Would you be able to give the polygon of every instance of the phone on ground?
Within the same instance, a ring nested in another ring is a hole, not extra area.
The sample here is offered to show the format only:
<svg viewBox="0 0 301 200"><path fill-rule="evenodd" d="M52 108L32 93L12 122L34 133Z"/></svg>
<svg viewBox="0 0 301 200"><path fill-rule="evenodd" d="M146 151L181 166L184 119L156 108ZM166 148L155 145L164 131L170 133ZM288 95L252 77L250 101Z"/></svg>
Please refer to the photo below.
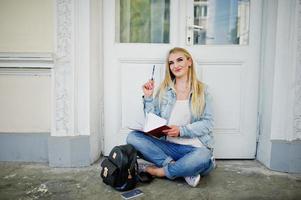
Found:
<svg viewBox="0 0 301 200"><path fill-rule="evenodd" d="M121 194L122 198L127 199L125 200L130 199L143 195L143 192L139 189L135 189L127 192L125 192Z"/></svg>

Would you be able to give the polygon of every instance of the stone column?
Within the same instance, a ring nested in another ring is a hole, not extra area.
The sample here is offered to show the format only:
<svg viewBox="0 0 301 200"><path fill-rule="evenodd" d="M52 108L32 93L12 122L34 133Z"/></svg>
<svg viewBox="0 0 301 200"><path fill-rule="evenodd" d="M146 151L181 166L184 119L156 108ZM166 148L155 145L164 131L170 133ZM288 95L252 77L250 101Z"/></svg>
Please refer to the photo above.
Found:
<svg viewBox="0 0 301 200"><path fill-rule="evenodd" d="M57 167L71 167L86 166L93 162L98 158L100 153L99 142L91 141L91 120L94 116L98 120L97 116L100 111L95 113L92 110L93 116L91 115L91 108L98 109L98 107L91 104L98 105L96 97L100 95L90 93L93 84L97 85L98 76L93 76L93 82L90 77L94 69L101 66L91 65L92 60L91 53L94 49L91 44L100 42L96 38L91 42L92 31L96 31L95 27L91 28L91 22L94 18L91 14L91 2L97 2L93 0L56 0L55 3L55 32L54 67L52 73L52 106L52 129L48 144L49 165ZM99 134L99 130L92 129L93 134ZM100 138L92 136L93 140Z"/></svg>
<svg viewBox="0 0 301 200"><path fill-rule="evenodd" d="M296 21L297 27L297 48L296 59L295 82L296 83L295 90L295 97L294 122L294 136L293 134L294 139L301 139L301 0L298 0L297 13L297 18L296 16L297 22Z"/></svg>
<svg viewBox="0 0 301 200"><path fill-rule="evenodd" d="M75 50L74 46L75 40L75 30L74 25L75 21L74 10L74 0L56 0L55 8L56 14L55 25L56 31L55 36L55 40L54 67L52 75L53 85L53 118L51 136L75 136L74 117L74 111L75 93L74 89L75 85Z"/></svg>

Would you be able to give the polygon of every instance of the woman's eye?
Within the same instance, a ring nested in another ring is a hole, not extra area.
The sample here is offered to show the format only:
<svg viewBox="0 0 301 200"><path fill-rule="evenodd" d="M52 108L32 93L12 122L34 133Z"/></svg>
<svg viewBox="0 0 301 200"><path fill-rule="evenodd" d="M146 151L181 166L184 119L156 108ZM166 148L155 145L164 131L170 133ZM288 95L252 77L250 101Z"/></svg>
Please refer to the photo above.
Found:
<svg viewBox="0 0 301 200"><path fill-rule="evenodd" d="M183 61L183 58L178 58L177 61L179 62Z"/></svg>

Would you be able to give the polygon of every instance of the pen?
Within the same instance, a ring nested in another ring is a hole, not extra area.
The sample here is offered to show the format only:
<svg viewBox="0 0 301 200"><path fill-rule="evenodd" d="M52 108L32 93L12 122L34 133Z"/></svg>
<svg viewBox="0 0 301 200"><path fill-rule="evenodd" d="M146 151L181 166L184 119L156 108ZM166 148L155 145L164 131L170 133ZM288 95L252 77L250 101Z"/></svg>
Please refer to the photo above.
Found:
<svg viewBox="0 0 301 200"><path fill-rule="evenodd" d="M151 80L155 79L154 78L155 65L153 65L152 75Z"/></svg>

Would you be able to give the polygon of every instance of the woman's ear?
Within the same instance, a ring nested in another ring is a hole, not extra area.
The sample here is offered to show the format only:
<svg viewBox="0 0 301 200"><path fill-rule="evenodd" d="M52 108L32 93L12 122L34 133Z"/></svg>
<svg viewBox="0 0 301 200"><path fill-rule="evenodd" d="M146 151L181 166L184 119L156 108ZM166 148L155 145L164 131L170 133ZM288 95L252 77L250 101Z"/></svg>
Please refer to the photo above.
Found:
<svg viewBox="0 0 301 200"><path fill-rule="evenodd" d="M188 66L191 67L192 65L192 58L190 56L187 60L188 62Z"/></svg>

